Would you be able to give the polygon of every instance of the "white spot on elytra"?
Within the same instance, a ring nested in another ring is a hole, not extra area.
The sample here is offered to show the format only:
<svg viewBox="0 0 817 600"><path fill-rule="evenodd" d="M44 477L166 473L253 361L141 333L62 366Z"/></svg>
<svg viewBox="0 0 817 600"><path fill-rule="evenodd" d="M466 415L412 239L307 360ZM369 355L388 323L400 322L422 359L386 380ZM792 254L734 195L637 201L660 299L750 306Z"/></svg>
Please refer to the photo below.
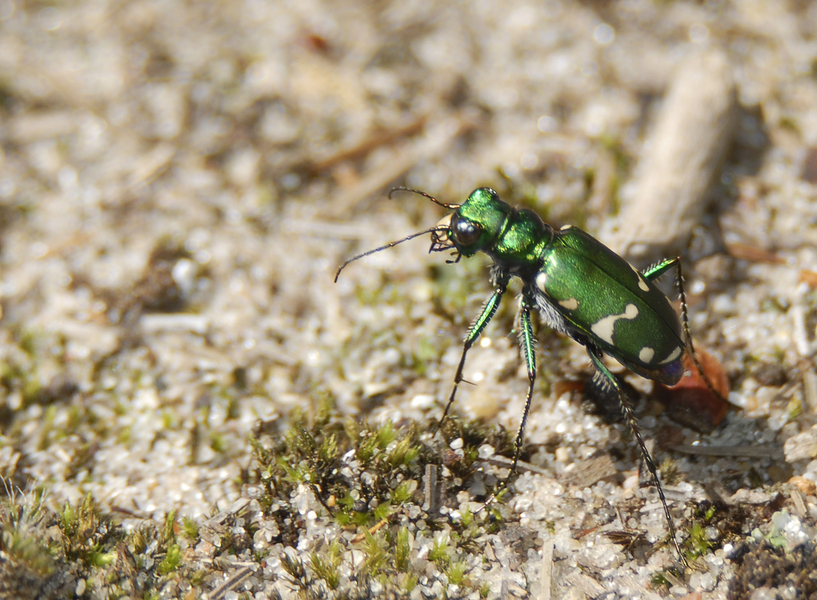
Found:
<svg viewBox="0 0 817 600"><path fill-rule="evenodd" d="M568 310L573 310L578 309L579 304L576 298L571 298L568 300L559 301L558 304L564 308Z"/></svg>
<svg viewBox="0 0 817 600"><path fill-rule="evenodd" d="M638 285L641 290L645 292L649 292L649 287L646 282L642 274L638 269L631 265L630 265L633 270L636 274L638 282Z"/></svg>
<svg viewBox="0 0 817 600"><path fill-rule="evenodd" d="M573 226L569 224L565 225L563 225L560 229L561 231L565 231L571 229Z"/></svg>
<svg viewBox="0 0 817 600"><path fill-rule="evenodd" d="M677 346L670 355L658 364L668 364L674 361L679 358L682 353L682 348L679 346Z"/></svg>
<svg viewBox="0 0 817 600"><path fill-rule="evenodd" d="M625 308L625 313L618 315L610 315L601 319L591 327L591 331L600 339L612 345L613 343L613 335L616 322L621 319L632 320L638 316L639 312L637 308L634 304L628 304Z"/></svg>
<svg viewBox="0 0 817 600"><path fill-rule="evenodd" d="M655 353L654 349L647 347L643 347L639 353L639 358L641 362L649 364L653 358Z"/></svg>
<svg viewBox="0 0 817 600"><path fill-rule="evenodd" d="M546 292L547 275L543 270L537 274L535 282L537 287L543 292L547 293Z"/></svg>

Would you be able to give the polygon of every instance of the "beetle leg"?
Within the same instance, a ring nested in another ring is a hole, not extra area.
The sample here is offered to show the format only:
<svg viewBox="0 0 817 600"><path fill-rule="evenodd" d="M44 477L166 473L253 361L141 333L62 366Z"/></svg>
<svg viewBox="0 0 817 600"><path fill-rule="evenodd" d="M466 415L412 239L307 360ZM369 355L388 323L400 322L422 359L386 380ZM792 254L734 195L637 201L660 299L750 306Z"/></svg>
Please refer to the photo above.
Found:
<svg viewBox="0 0 817 600"><path fill-rule="evenodd" d="M676 266L676 264L680 265L680 257L676 257L671 259L664 259L655 265L643 271L644 277L651 281L653 281L658 278L672 268Z"/></svg>
<svg viewBox="0 0 817 600"><path fill-rule="evenodd" d="M515 472L521 450L524 431L531 403L536 376L535 339L531 322L531 308L535 304L524 295L521 300L521 306L519 316L521 331L519 335L519 341L522 353L527 369L529 385L524 410L515 440L515 453L511 473Z"/></svg>
<svg viewBox="0 0 817 600"><path fill-rule="evenodd" d="M621 385L615 377L603 363L601 359L602 354L599 349L591 345L587 345L587 352L598 372L616 392L618 396L622 412L629 426L635 437L643 458L651 474L665 513L671 539L684 565L688 566L676 538L676 533L672 519L658 474L658 470L653 459L648 450L640 432L636 419L629 401Z"/></svg>
<svg viewBox="0 0 817 600"><path fill-rule="evenodd" d="M461 358L454 379L454 387L445 408L442 416L437 425L437 430L442 425L454 401L459 384L463 381L463 371L467 353L474 343L479 337L495 314L499 306L502 297L506 290L508 281L508 276L504 273L497 277L496 289L483 306L482 312L472 324L465 338Z"/></svg>
<svg viewBox="0 0 817 600"><path fill-rule="evenodd" d="M728 401L723 396L714 386L702 368L695 350L689 326L688 308L686 299L682 269L682 264L679 256L672 259L664 259L643 273L646 278L652 281L665 273L670 269L674 267L676 272L676 285L679 291L682 328L684 336L684 343L689 354L696 368L701 375L706 385L717 397L725 402Z"/></svg>

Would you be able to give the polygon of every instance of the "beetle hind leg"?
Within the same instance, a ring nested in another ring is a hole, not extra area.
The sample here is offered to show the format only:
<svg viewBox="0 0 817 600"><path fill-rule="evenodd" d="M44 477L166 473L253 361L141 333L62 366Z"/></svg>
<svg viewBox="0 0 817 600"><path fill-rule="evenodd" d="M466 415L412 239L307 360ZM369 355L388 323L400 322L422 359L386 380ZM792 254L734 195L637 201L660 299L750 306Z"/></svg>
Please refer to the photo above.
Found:
<svg viewBox="0 0 817 600"><path fill-rule="evenodd" d="M587 345L587 351L590 358L597 370L597 375L603 378L606 384L615 391L619 399L621 410L636 440L645 463L653 479L654 485L660 498L668 525L669 533L674 546L685 566L688 566L676 538L676 532L659 477L656 465L641 435L633 410L621 384L603 363L601 350L591 345Z"/></svg>

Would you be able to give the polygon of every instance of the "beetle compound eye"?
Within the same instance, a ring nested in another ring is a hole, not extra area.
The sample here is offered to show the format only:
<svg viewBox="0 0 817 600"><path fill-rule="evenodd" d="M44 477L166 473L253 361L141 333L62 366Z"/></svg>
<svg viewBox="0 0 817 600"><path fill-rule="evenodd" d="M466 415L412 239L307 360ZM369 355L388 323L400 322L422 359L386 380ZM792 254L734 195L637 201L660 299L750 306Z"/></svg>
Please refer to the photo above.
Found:
<svg viewBox="0 0 817 600"><path fill-rule="evenodd" d="M460 245L467 246L474 244L479 240L481 233L481 228L477 225L470 221L462 219L464 220L458 220L453 226L453 235L456 242Z"/></svg>

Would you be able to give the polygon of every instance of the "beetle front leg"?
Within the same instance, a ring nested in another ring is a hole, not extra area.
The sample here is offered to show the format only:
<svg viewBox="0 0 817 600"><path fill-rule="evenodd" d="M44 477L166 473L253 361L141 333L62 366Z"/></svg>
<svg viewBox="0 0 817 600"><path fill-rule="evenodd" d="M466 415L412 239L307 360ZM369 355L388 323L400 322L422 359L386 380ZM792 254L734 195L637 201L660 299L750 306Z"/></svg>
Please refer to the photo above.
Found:
<svg viewBox="0 0 817 600"><path fill-rule="evenodd" d="M645 463L651 474L665 513L671 539L679 555L686 566L688 566L676 538L676 533L672 519L658 474L658 470L652 457L648 450L640 432L636 419L629 401L620 383L604 364L602 360L602 354L599 349L587 344L587 352L597 371L597 376L603 377L608 385L614 389L618 396L622 412L636 440Z"/></svg>
<svg viewBox="0 0 817 600"><path fill-rule="evenodd" d="M493 293L488 299L483 307L482 312L472 325L464 341L462 355L454 379L454 386L442 416L437 426L437 430L441 426L447 415L454 401L459 384L463 381L463 371L467 353L474 343L479 337L495 314L499 306L501 299L507 288L508 278L505 274L497 278L497 287Z"/></svg>

